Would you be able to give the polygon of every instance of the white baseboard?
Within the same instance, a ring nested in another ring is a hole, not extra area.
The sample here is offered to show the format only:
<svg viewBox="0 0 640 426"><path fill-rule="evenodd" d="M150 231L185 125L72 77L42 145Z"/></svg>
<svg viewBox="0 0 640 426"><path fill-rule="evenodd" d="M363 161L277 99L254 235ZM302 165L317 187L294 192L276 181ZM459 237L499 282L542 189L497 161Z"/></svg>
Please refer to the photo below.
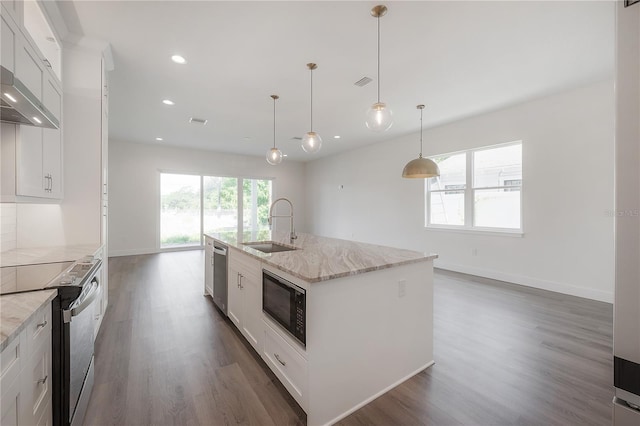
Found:
<svg viewBox="0 0 640 426"><path fill-rule="evenodd" d="M380 391L343 413L333 419L325 424L324 426L329 426L334 424L343 419L387 392L401 384L407 380L431 366L436 363L432 360L423 366L414 371Z"/></svg>
<svg viewBox="0 0 640 426"><path fill-rule="evenodd" d="M486 269L462 265L443 262L438 259L434 263L434 267L441 269L473 275L540 289L609 303L613 303L614 299L614 293L605 291L581 287L569 284L556 282L525 276Z"/></svg>
<svg viewBox="0 0 640 426"><path fill-rule="evenodd" d="M147 249L137 249L115 250L109 250L108 255L110 257L115 257L126 256L137 255L152 254L159 253L159 250L155 248L149 248Z"/></svg>

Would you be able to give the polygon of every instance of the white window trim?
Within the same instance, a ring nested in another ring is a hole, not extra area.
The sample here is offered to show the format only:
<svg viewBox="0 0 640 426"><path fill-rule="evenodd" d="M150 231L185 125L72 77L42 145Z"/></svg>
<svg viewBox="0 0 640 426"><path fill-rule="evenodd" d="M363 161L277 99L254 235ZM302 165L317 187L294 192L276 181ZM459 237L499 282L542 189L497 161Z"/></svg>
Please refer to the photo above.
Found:
<svg viewBox="0 0 640 426"><path fill-rule="evenodd" d="M516 186L508 186L482 187L477 188L473 186L474 153L518 144L523 145L523 141L519 140L510 142L453 152L440 154L428 158L438 157L444 155L455 155L464 153L466 161L465 189L458 189L464 192L464 225L457 225L435 224L430 223L430 216L431 194L446 191L446 189L434 190L430 190L430 178L424 179L424 192L425 196L424 209L424 230L430 230L439 231L501 236L520 237L524 236L523 197L524 184ZM473 204L475 190L503 189L519 187L520 191L520 228L499 228L474 226Z"/></svg>

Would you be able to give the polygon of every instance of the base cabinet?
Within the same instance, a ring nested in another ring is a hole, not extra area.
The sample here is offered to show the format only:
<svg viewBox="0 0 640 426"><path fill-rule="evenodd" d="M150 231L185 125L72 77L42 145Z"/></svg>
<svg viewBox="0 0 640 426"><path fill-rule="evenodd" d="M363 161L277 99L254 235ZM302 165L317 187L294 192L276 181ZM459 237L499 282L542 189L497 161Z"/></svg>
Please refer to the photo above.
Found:
<svg viewBox="0 0 640 426"><path fill-rule="evenodd" d="M213 297L214 265L214 252L213 239L209 237L205 237L205 275L204 290L204 294Z"/></svg>
<svg viewBox="0 0 640 426"><path fill-rule="evenodd" d="M262 353L262 311L261 307L262 303L261 266L260 262L235 250L229 250L228 281L228 316L258 353Z"/></svg>
<svg viewBox="0 0 640 426"><path fill-rule="evenodd" d="M52 352L51 305L49 304L37 312L25 329L0 354L0 416L2 425L50 425L52 421L52 394L51 387L52 373L51 368Z"/></svg>
<svg viewBox="0 0 640 426"><path fill-rule="evenodd" d="M306 401L307 393L307 377L308 373L307 360L303 357L278 333L264 321L264 347L261 355L267 364L281 382L302 408L306 411L307 407Z"/></svg>

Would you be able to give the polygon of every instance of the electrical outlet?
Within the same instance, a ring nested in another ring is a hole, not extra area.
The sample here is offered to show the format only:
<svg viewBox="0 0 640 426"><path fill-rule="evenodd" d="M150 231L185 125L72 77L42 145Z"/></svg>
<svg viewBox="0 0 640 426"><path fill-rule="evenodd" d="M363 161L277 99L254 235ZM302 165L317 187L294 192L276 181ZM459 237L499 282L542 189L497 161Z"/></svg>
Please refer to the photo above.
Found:
<svg viewBox="0 0 640 426"><path fill-rule="evenodd" d="M400 280L398 283L398 297L400 298L405 297L406 293L406 280Z"/></svg>

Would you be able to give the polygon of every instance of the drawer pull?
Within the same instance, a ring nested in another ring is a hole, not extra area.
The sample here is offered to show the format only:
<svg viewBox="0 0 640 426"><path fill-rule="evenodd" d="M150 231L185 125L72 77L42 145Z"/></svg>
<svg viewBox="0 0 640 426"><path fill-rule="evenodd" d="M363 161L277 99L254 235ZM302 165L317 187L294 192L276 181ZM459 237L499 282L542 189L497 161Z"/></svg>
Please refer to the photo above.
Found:
<svg viewBox="0 0 640 426"><path fill-rule="evenodd" d="M278 354L274 353L274 355L277 360L281 365L286 366L286 362L282 361L279 356Z"/></svg>
<svg viewBox="0 0 640 426"><path fill-rule="evenodd" d="M38 385L44 385L46 382L48 378L48 376L46 376L42 379L39 379L37 382Z"/></svg>
<svg viewBox="0 0 640 426"><path fill-rule="evenodd" d="M38 323L36 329L42 328L46 326L47 325L47 321L45 320L44 322L40 323Z"/></svg>

